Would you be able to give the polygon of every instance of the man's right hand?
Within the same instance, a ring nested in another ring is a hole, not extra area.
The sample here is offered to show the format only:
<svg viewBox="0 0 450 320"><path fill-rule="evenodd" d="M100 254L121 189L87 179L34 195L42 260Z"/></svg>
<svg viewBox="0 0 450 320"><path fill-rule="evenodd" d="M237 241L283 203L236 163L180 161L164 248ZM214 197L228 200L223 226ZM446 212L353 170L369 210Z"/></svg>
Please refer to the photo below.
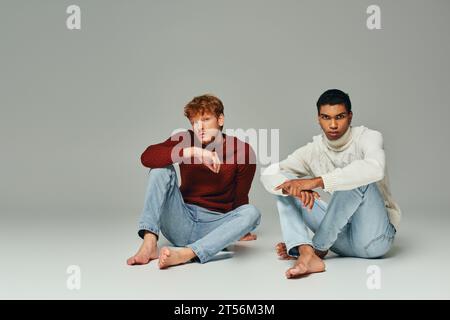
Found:
<svg viewBox="0 0 450 320"><path fill-rule="evenodd" d="M314 205L314 200L316 199L320 199L320 195L316 192L312 190L302 190L299 195L300 196L290 194L284 190L283 189L283 194L288 194L293 196L299 199L302 203L304 207L308 208L308 210L312 210L312 209Z"/></svg>
<svg viewBox="0 0 450 320"><path fill-rule="evenodd" d="M186 157L193 157L201 160L202 165L203 164L215 173L219 173L221 164L217 153L212 151L197 147L189 147L183 149L183 156Z"/></svg>

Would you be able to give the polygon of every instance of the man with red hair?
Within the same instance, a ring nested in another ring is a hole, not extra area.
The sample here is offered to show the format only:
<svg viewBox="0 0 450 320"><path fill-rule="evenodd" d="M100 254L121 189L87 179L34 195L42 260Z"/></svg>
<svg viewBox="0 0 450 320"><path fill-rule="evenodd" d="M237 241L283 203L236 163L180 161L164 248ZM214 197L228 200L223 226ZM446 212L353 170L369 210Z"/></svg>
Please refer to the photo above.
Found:
<svg viewBox="0 0 450 320"><path fill-rule="evenodd" d="M225 135L222 131L224 123L224 109L221 100L212 95L202 95L195 98L185 106L184 113L192 125L192 129L173 135L162 143L151 145L145 150L141 157L142 164L150 169L144 207L139 223L138 234L144 241L136 254L127 260L128 265L137 265L146 264L159 257L159 265L161 269L195 260L204 263L210 260L217 253L237 240L256 240L256 235L250 233L260 223L260 211L254 206L249 204L248 195L256 168L256 157L250 145L232 136ZM164 246L158 253L157 242L160 230L173 245L183 248L176 250ZM174 164L179 164L181 184L179 184Z"/></svg>

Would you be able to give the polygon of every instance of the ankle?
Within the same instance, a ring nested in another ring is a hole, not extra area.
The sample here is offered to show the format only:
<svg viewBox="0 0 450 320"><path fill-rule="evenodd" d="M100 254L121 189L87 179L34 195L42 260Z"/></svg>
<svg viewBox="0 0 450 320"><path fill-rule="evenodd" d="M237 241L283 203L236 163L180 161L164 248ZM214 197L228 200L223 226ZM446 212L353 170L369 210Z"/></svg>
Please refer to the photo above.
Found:
<svg viewBox="0 0 450 320"><path fill-rule="evenodd" d="M155 234L148 231L147 230L144 234L144 244L148 245L149 246L156 246L157 242L157 236Z"/></svg>
<svg viewBox="0 0 450 320"><path fill-rule="evenodd" d="M310 254L314 253L314 248L310 245L301 245L298 247L298 251L302 254Z"/></svg>
<svg viewBox="0 0 450 320"><path fill-rule="evenodd" d="M184 248L179 251L179 252L184 259L189 260L190 260L196 257L196 255L192 249L188 247L189 248Z"/></svg>

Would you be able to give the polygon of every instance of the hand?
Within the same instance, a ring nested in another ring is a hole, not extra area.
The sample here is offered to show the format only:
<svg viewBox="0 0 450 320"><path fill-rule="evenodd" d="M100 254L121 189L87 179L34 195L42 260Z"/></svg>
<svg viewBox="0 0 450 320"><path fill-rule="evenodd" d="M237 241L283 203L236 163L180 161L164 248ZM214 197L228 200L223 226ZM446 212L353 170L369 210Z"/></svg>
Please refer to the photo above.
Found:
<svg viewBox="0 0 450 320"><path fill-rule="evenodd" d="M323 182L321 177L317 177L319 178L305 179L294 179L286 181L278 186L273 190L278 190L282 189L284 194L289 194L296 197L300 197L300 195L301 191L314 189L318 187L322 187L323 189Z"/></svg>
<svg viewBox="0 0 450 320"><path fill-rule="evenodd" d="M220 170L221 163L217 153L215 151L213 152L206 150L203 149L202 158L202 163L212 171L217 174Z"/></svg>
<svg viewBox="0 0 450 320"><path fill-rule="evenodd" d="M217 153L212 151L197 147L189 147L191 148L187 148L183 149L183 156L187 157L191 157L192 156L198 159L200 159L202 164L203 164L215 173L219 173L221 164Z"/></svg>
<svg viewBox="0 0 450 320"><path fill-rule="evenodd" d="M304 190L300 192L300 196L298 197L302 203L304 207L306 207L308 210L309 211L313 209L315 199L320 199L320 195L316 192L311 190Z"/></svg>

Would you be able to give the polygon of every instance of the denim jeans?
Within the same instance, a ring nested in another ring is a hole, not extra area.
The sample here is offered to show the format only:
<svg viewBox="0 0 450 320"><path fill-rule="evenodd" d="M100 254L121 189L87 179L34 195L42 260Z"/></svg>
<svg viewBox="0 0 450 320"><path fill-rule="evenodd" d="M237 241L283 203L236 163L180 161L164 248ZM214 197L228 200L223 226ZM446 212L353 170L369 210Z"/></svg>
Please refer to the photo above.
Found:
<svg viewBox="0 0 450 320"><path fill-rule="evenodd" d="M316 199L313 208L309 213L307 208L303 208L300 200L292 196L277 196L277 204L283 236L289 255L298 257L298 246L302 244L308 244L319 250L330 250L340 255L365 258L379 258L388 252L393 242L396 232L394 226L390 223L384 200L375 182L351 190L334 192L328 205L324 200ZM309 234L308 227L314 234L312 240Z"/></svg>
<svg viewBox="0 0 450 320"><path fill-rule="evenodd" d="M179 188L176 172L172 165L164 168L156 168L149 171L147 188L145 196L145 201L138 228L138 234L142 239L146 230L151 232L158 236L160 231L173 245L180 247L191 247L201 263L209 261L214 255L259 226L261 214L254 205L246 204L226 213L215 212L199 206L185 203Z"/></svg>

